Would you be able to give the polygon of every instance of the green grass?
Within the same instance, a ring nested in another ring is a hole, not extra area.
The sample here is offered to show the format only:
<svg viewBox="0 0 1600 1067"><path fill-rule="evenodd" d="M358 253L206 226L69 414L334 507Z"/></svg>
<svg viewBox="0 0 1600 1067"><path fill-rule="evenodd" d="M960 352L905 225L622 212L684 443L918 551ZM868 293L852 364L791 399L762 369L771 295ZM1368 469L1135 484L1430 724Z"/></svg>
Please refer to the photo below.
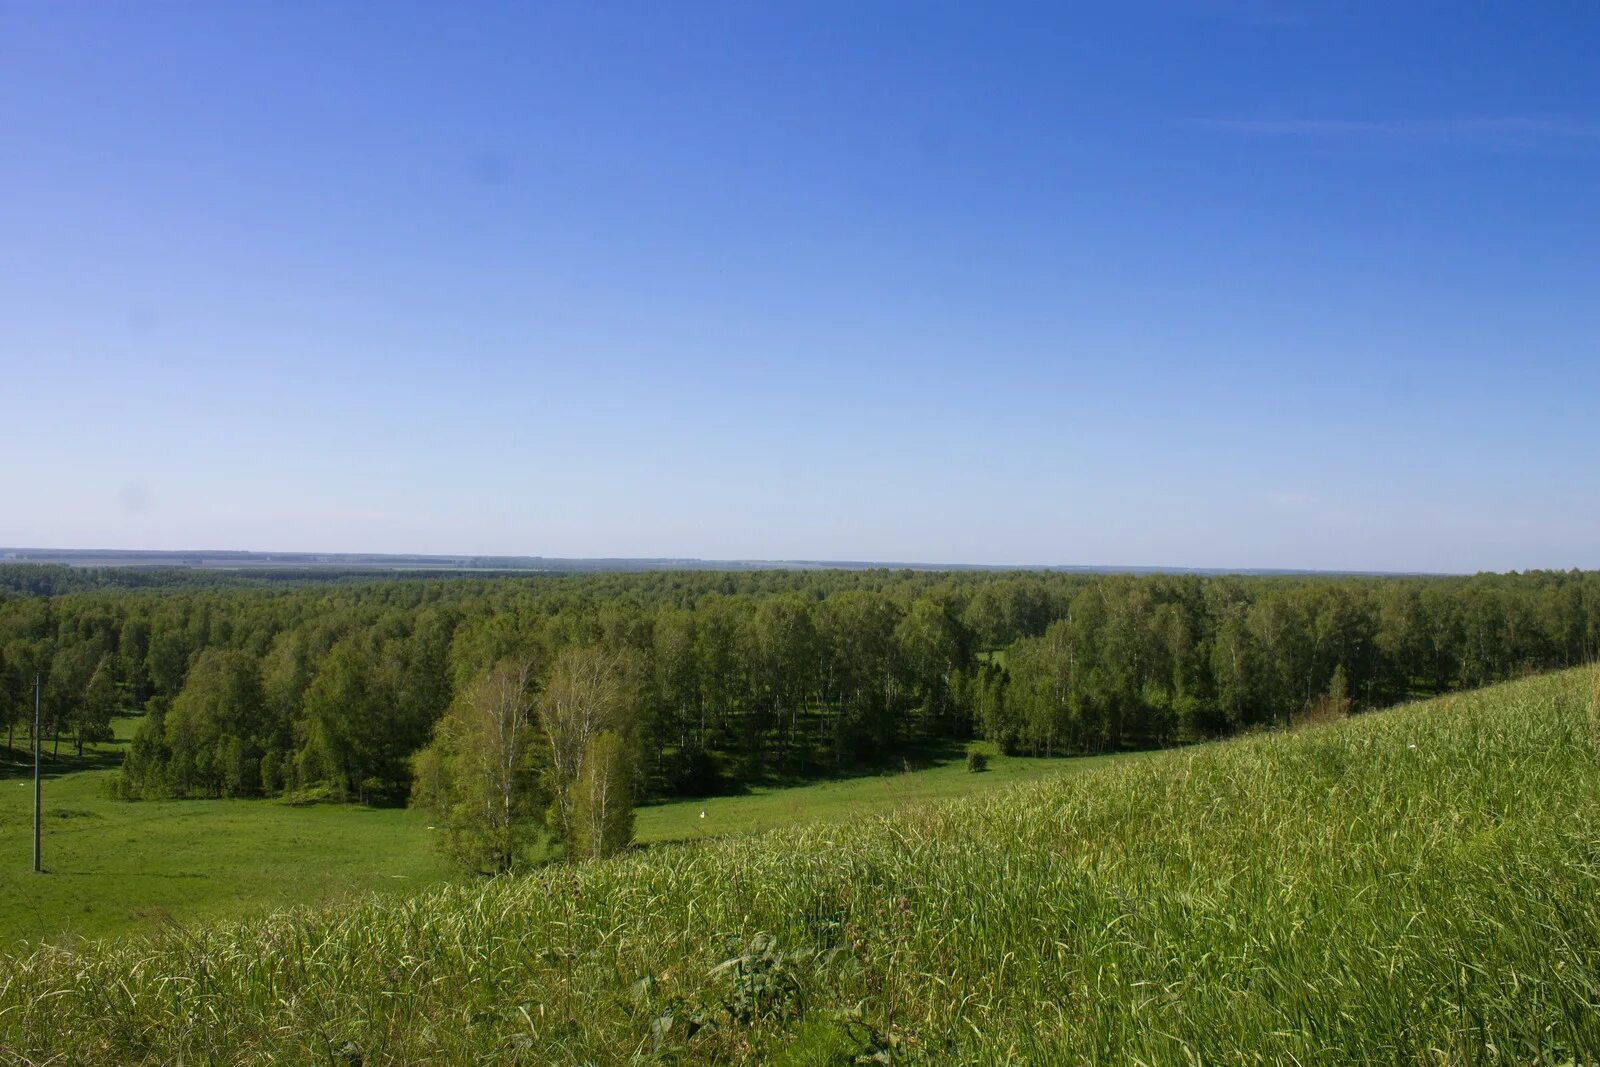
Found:
<svg viewBox="0 0 1600 1067"><path fill-rule="evenodd" d="M91 746L80 761L63 745L60 761L46 761L43 831L44 875L31 872L32 766L0 766L0 945L124 934L256 914L302 904L335 904L371 893L409 893L452 876L448 864L431 848L426 819L417 812L344 806L293 807L261 800L194 800L127 803L110 798L108 789L139 719L133 716L114 719L114 742Z"/></svg>
<svg viewBox="0 0 1600 1067"><path fill-rule="evenodd" d="M1117 760L1138 758L1143 752L1107 756L1042 759L991 755L988 770L978 773L968 772L963 758L954 758L927 769L827 781L801 787L758 789L738 795L643 806L636 811L636 840L648 844L759 832L793 825L883 814L919 802L954 798L1018 783L1100 769Z"/></svg>
<svg viewBox="0 0 1600 1067"><path fill-rule="evenodd" d="M92 1063L850 1063L855 1055L884 1051L897 1062L1177 1064L1589 1064L1600 1054L1600 676L1577 670L1299 732L1196 748L893 813L647 850L619 860L329 909L301 909L256 922L67 949L45 948L0 967L0 1057Z"/></svg>
<svg viewBox="0 0 1600 1067"><path fill-rule="evenodd" d="M435 850L425 815L417 812L336 805L297 807L261 800L115 801L107 793L115 767L138 719L117 720L117 742L92 748L83 762L67 756L52 766L44 787L44 876L31 873L31 778L26 768L0 767L0 946L32 941L110 936L255 914L300 904L335 904L369 892L410 893L457 877ZM996 757L987 773L970 775L959 760L911 773L855 778L735 796L648 806L638 812L637 837L648 845L887 811L909 802L951 796L1042 776L1076 772L1101 765L1104 759L1036 760Z"/></svg>
<svg viewBox="0 0 1600 1067"><path fill-rule="evenodd" d="M44 875L31 872L31 779L0 776L0 942L107 935L203 921L308 903L334 903L368 892L410 892L448 876L448 866L429 846L425 818L408 811L325 806L293 808L267 801L213 800L124 803L107 798L106 786L114 771L85 771L47 780L44 787Z"/></svg>

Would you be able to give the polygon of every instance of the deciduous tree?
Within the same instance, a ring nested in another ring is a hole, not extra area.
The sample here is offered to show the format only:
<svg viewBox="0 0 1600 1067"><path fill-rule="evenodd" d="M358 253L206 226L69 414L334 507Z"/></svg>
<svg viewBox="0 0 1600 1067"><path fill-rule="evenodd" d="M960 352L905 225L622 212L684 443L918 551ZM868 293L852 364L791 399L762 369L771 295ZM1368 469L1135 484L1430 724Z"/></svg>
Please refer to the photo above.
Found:
<svg viewBox="0 0 1600 1067"><path fill-rule="evenodd" d="M537 703L538 719L549 748L548 786L552 801L552 830L571 845L576 841L573 785L581 777L592 740L606 732L625 738L631 730L634 707L636 674L634 661L627 654L592 645L567 647L558 654Z"/></svg>
<svg viewBox="0 0 1600 1067"><path fill-rule="evenodd" d="M607 730L597 734L588 742L578 777L571 786L572 852L573 858L598 859L612 855L627 845L633 837L633 772L631 755L626 742L620 734Z"/></svg>
<svg viewBox="0 0 1600 1067"><path fill-rule="evenodd" d="M435 727L432 741L414 757L413 801L433 811L447 852L470 868L487 873L506 872L521 863L542 830L537 728L532 715L532 669L529 661L505 660L468 683Z"/></svg>

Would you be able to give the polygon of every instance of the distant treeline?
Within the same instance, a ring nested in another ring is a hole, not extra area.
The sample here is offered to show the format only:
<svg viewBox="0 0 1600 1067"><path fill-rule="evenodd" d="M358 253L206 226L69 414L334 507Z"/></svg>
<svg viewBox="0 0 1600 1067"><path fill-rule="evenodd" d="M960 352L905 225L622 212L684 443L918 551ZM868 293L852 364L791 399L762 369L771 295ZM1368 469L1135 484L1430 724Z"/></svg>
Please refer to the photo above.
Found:
<svg viewBox="0 0 1600 1067"><path fill-rule="evenodd" d="M27 563L0 563L0 599L8 594L24 596L54 596L68 593L98 590L145 588L156 589L211 587L244 584L227 573L199 571L180 567L74 567L61 564Z"/></svg>
<svg viewBox="0 0 1600 1067"><path fill-rule="evenodd" d="M493 665L511 660L531 667L535 681L565 646L596 646L626 659L643 791L653 795L709 792L776 776L805 776L895 756L916 746L985 737L1014 752L1060 754L1169 743L1291 721L1311 708L1358 709L1593 659L1600 650L1600 572L1551 572L1448 578L1211 577L859 570L853 571L664 572L481 579L391 580L284 586L121 588L0 599L0 737L21 748L36 671L45 677L45 719L52 747L102 738L116 710L146 710L121 779L129 797L307 793L397 801L410 790L411 760L450 703Z"/></svg>
<svg viewBox="0 0 1600 1067"><path fill-rule="evenodd" d="M52 596L75 592L122 589L237 588L395 580L420 580L438 578L487 578L528 574L528 570L467 570L461 567L434 569L407 568L403 570L378 566L265 566L237 569L176 566L74 566L50 563L0 563L0 599L9 594L24 596Z"/></svg>

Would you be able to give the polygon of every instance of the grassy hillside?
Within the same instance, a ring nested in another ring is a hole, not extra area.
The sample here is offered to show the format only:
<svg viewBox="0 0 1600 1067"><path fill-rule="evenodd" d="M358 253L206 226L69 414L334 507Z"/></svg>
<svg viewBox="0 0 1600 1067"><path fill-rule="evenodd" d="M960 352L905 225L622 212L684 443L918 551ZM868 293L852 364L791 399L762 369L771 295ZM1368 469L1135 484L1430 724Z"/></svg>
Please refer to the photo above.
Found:
<svg viewBox="0 0 1600 1067"><path fill-rule="evenodd" d="M434 847L426 816L419 812L340 805L293 807L267 800L116 801L106 791L125 740L93 748L84 762L65 758L44 784L46 876L31 873L31 771L0 766L0 949L29 941L117 935L252 915L302 904L336 905L367 893L410 894L457 877ZM645 843L702 838L886 811L921 800L960 795L1033 778L1079 772L1104 765L1106 758L1041 760L995 758L984 775L969 774L960 760L905 774L862 777L712 799L647 806L638 811L638 839ZM135 720L120 720L118 733L128 735Z"/></svg>
<svg viewBox="0 0 1600 1067"><path fill-rule="evenodd" d="M1102 769L1116 762L1141 758L1149 753L1135 752L1105 756L1045 759L1006 757L985 746L990 755L988 770L976 775L968 771L962 757L941 762L929 768L901 773L874 774L785 788L758 788L739 795L647 805L636 810L636 839L642 843L652 844L765 831L794 825L882 814L921 802L967 796L1003 786Z"/></svg>
<svg viewBox="0 0 1600 1067"><path fill-rule="evenodd" d="M713 1062L844 1063L872 1051L910 1062L1583 1064L1600 1056L1600 709L1594 672L1567 672L1309 730L1127 761L1100 772L866 818L655 849L623 860L332 910L303 910L261 922L69 950L45 948L0 970L0 1055L93 1062Z"/></svg>

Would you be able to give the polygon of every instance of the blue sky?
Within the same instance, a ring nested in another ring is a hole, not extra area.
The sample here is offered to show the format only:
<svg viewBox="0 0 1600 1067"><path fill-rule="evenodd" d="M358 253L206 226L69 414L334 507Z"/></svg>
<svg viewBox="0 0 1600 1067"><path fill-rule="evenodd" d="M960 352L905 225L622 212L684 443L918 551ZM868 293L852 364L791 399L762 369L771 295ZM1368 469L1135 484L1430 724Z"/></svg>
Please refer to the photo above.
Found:
<svg viewBox="0 0 1600 1067"><path fill-rule="evenodd" d="M1600 565L1600 6L1181 0L1110 5L894 4L9 4L0 9L0 445L10 459L0 545L1461 570Z"/></svg>

